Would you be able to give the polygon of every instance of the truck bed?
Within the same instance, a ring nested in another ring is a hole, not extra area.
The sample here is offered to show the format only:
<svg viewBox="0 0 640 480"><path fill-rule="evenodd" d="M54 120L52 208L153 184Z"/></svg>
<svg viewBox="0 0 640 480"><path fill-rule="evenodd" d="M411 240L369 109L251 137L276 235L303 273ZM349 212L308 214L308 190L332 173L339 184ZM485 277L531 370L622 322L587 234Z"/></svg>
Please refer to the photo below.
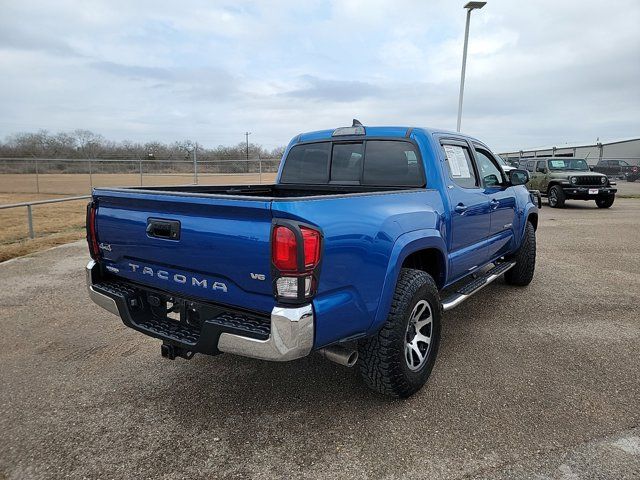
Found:
<svg viewBox="0 0 640 480"><path fill-rule="evenodd" d="M101 262L114 276L179 295L240 307L249 304L257 311L270 312L274 304L270 247L273 218L284 218L316 225L330 235L334 225L342 229L346 224L335 221L336 208L340 208L351 225L360 216L376 211L382 222L386 216L385 206L392 201L391 196L418 194L418 189L345 185L242 185L210 186L202 185L114 188L95 188L93 194L96 216L97 239L100 245ZM368 232L375 237L381 226L374 223L375 231Z"/></svg>
<svg viewBox="0 0 640 480"><path fill-rule="evenodd" d="M380 186L381 187L343 184L317 185L283 184L254 184L250 185L191 185L140 187L104 188L99 190L146 192L150 193L186 196L223 196L244 197L256 197L263 201L270 201L281 199L310 198L314 197L382 193L414 190L416 188Z"/></svg>

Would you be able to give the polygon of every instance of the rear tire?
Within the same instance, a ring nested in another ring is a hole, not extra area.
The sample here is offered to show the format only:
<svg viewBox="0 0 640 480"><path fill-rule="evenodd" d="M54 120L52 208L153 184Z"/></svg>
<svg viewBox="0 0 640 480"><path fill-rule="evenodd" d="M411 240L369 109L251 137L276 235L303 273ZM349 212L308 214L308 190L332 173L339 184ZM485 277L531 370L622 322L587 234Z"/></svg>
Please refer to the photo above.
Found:
<svg viewBox="0 0 640 480"><path fill-rule="evenodd" d="M402 269L395 289L390 312L384 324L378 333L362 342L359 347L359 362L362 376L368 387L382 394L402 398L408 397L418 391L426 382L433 368L439 347L442 310L437 287L432 277L423 271L412 269Z"/></svg>
<svg viewBox="0 0 640 480"><path fill-rule="evenodd" d="M548 196L548 203L551 208L563 208L565 203L566 197L562 189L559 185L555 185L550 188Z"/></svg>
<svg viewBox="0 0 640 480"><path fill-rule="evenodd" d="M596 204L598 208L609 208L613 205L615 198L615 196L611 195L613 196L603 198L599 198L595 200Z"/></svg>
<svg viewBox="0 0 640 480"><path fill-rule="evenodd" d="M505 283L517 286L526 286L530 284L534 276L536 255L536 239L535 230L531 222L527 221L525 228L524 236L522 244L516 253L509 259L516 262L516 265L505 273Z"/></svg>

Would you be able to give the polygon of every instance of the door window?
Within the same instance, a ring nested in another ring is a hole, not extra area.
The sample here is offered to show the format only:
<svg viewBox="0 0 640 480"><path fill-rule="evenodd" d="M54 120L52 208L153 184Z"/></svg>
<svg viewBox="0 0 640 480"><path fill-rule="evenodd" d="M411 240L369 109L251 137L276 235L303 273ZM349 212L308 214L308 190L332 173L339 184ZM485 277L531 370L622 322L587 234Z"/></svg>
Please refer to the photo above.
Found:
<svg viewBox="0 0 640 480"><path fill-rule="evenodd" d="M478 184L476 175L470 153L468 148L460 145L443 145L444 150L451 178L458 185L464 188L477 188Z"/></svg>
<svg viewBox="0 0 640 480"><path fill-rule="evenodd" d="M545 173L546 167L546 161L538 161L537 164L536 168L536 172L543 173Z"/></svg>
<svg viewBox="0 0 640 480"><path fill-rule="evenodd" d="M490 153L484 150L476 148L476 158L479 172L483 187L488 188L500 186L504 183L503 173L500 167L494 161Z"/></svg>

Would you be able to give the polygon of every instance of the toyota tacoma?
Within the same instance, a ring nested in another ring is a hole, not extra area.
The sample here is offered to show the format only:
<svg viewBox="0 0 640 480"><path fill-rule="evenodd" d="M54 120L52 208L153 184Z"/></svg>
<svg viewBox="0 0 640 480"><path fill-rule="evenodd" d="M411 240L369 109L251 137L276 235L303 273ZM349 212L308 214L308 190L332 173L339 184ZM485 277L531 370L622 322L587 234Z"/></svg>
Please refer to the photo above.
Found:
<svg viewBox="0 0 640 480"><path fill-rule="evenodd" d="M538 212L534 196L527 190L528 172L514 169L505 174L497 157L479 140L457 133L419 128L395 127L365 127L355 120L352 126L300 134L288 144L274 184L212 186L208 185L113 188L95 188L87 212L87 237L91 258L86 270L89 296L95 303L121 318L126 326L162 341L161 354L168 358L190 358L196 353L215 355L223 352L272 361L289 361L317 352L340 364L359 367L366 384L380 393L405 398L422 388L434 366L439 344L443 311L450 310L502 275L508 285L525 286L531 282L535 265Z"/></svg>

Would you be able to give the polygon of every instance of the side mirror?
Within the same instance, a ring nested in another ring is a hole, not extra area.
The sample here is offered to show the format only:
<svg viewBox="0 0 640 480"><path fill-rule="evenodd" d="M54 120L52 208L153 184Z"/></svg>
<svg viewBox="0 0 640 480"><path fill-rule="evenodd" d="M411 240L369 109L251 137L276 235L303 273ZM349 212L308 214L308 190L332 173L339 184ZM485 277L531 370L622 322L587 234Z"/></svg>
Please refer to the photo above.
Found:
<svg viewBox="0 0 640 480"><path fill-rule="evenodd" d="M509 171L509 179L511 184L515 186L518 185L524 185L529 182L529 175L526 170L518 169L513 170Z"/></svg>
<svg viewBox="0 0 640 480"><path fill-rule="evenodd" d="M483 182L485 187L493 187L498 186L500 185L500 181L496 175L494 174L490 174L484 177L483 178Z"/></svg>

